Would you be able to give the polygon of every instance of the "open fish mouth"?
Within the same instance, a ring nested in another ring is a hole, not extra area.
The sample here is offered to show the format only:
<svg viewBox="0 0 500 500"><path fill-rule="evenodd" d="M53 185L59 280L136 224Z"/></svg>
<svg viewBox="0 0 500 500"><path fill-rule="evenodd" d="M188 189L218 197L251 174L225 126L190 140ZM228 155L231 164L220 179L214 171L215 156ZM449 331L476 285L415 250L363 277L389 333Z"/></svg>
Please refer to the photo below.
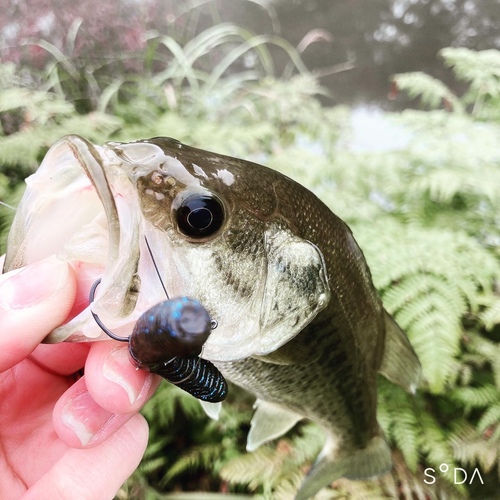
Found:
<svg viewBox="0 0 500 500"><path fill-rule="evenodd" d="M138 271L140 254L139 241L139 208L128 176L106 147L94 146L79 136L66 136L51 147L36 173L27 179L27 190L20 205L10 233L5 264L5 270L15 269L55 254L59 259L70 262L79 278L79 289L72 319L53 331L45 340L48 344L64 341L87 341L108 339L92 318L88 304L88 291L93 281L102 276L102 283L93 309L99 312L109 325L125 335L129 334L140 313L136 306L141 305L142 313L146 304L138 304L140 281Z"/></svg>

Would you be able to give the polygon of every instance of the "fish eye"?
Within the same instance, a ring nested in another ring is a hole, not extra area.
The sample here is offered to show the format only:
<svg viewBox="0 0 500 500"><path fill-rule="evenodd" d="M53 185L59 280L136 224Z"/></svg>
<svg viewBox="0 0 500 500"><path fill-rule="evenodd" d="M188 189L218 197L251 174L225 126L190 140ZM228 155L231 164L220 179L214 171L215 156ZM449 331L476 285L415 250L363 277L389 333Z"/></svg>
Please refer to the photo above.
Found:
<svg viewBox="0 0 500 500"><path fill-rule="evenodd" d="M181 204L176 213L178 227L182 233L190 237L199 238L210 236L218 231L224 220L224 210L222 204L216 197L206 194L198 194L187 197Z"/></svg>

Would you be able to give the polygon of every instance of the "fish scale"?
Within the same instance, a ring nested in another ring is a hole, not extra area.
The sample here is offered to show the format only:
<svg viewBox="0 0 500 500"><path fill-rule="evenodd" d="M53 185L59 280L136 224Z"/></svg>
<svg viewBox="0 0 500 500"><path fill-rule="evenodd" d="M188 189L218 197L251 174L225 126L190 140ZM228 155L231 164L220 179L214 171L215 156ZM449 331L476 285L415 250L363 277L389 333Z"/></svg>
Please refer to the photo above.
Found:
<svg viewBox="0 0 500 500"><path fill-rule="evenodd" d="M215 364L226 378L254 393L261 399L284 405L289 409L313 420L330 429L336 429L336 435L346 443L364 447L369 439L380 431L376 420L374 399L375 388L366 384L366 378L352 373L356 368L352 361L354 349L352 343L343 342L337 331L331 329L331 319L318 318L323 324L312 325L302 332L299 337L289 342L291 349L301 341L300 349L321 349L324 353L317 361L306 365L278 365L250 358L240 361Z"/></svg>

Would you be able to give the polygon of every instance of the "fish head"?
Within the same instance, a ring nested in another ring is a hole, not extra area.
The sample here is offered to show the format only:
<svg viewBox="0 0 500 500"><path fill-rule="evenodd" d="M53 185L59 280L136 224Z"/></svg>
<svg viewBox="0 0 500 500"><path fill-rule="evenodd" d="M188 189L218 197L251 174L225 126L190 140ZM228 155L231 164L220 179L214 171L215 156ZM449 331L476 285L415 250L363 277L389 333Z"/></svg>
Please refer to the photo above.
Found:
<svg viewBox="0 0 500 500"><path fill-rule="evenodd" d="M204 346L201 356L212 361L228 361L269 354L296 336L328 304L330 293L323 255L316 245L302 237L299 230L280 214L279 184L294 181L260 165L186 146L173 139L161 137L129 143L110 142L102 146L94 146L78 136L68 136L52 147L39 170L28 183L28 189L11 231L6 266L18 266L40 258L31 241L37 240L34 218L47 211L47 206L59 203L64 211L64 198L70 195L72 204L84 187L89 190L86 210L72 233L56 249L45 250L73 263L98 259L103 275L95 302L68 323L58 328L47 338L48 342L93 340L105 338L90 315L90 306L109 329L128 334L141 313L168 297L187 296L200 301L217 324ZM47 202L47 185L55 176L61 183ZM45 218L38 230L48 230Z"/></svg>

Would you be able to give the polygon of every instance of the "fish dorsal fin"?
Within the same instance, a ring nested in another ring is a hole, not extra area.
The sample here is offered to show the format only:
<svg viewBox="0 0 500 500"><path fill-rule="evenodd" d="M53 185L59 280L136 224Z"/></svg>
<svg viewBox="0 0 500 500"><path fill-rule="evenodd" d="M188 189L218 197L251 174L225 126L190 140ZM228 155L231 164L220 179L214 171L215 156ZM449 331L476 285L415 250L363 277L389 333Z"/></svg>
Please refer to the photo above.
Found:
<svg viewBox="0 0 500 500"><path fill-rule="evenodd" d="M312 497L323 487L342 477L355 480L373 478L388 473L392 466L392 459L391 452L383 436L375 436L368 443L366 447L350 453L344 456L338 449L338 444L333 438L329 437L322 451L304 480L296 495L295 500L306 500Z"/></svg>
<svg viewBox="0 0 500 500"><path fill-rule="evenodd" d="M262 444L283 435L291 429L303 417L293 412L271 403L260 400L257 400L254 406L256 410L252 419L250 429L247 440L247 451L254 451Z"/></svg>
<svg viewBox="0 0 500 500"><path fill-rule="evenodd" d="M379 372L389 380L402 388L409 393L414 394L418 386L421 375L421 368L420 363L407 337L388 313L384 310L386 331L385 348L381 366Z"/></svg>
<svg viewBox="0 0 500 500"><path fill-rule="evenodd" d="M222 402L212 403L200 400L201 406L207 415L209 417L214 420L218 421L219 420L219 416L222 406Z"/></svg>

